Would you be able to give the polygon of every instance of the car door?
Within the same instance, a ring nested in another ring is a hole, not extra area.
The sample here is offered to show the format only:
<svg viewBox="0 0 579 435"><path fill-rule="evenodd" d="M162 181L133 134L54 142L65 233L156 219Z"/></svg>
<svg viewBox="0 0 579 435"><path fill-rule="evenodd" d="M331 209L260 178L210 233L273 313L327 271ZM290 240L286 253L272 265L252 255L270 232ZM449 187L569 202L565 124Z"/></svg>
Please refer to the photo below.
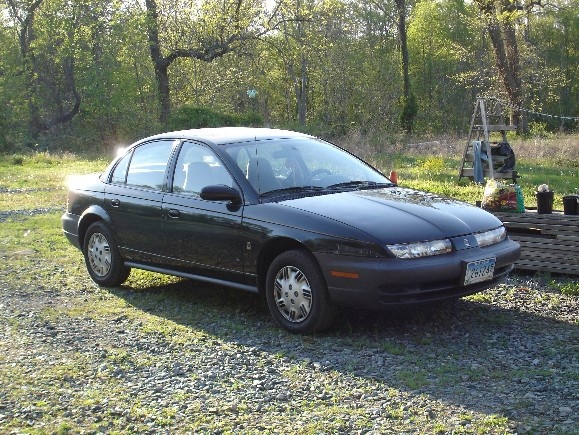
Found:
<svg viewBox="0 0 579 435"><path fill-rule="evenodd" d="M225 185L238 189L231 175L216 154L208 147L199 143L188 141L183 143L176 162L171 191L165 194L162 206L163 219L164 251L172 266L190 273L243 283L243 271L241 229L243 206L230 204L226 201L209 201L201 199L200 194L202 188L209 185Z"/></svg>
<svg viewBox="0 0 579 435"><path fill-rule="evenodd" d="M173 148L176 144L174 140L165 139L148 142L137 147L123 158L119 162L113 171L110 181L106 188L104 206L111 219L121 254L125 258L138 261L153 262L161 261L157 251L162 239L162 198L167 184L166 179L167 164Z"/></svg>

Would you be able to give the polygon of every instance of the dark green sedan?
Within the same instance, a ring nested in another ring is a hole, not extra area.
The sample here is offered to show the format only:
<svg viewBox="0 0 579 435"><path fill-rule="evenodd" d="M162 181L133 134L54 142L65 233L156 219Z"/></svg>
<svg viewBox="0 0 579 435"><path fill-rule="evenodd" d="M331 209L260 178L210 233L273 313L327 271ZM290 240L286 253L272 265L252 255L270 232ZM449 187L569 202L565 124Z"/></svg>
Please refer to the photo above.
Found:
<svg viewBox="0 0 579 435"><path fill-rule="evenodd" d="M307 135L283 130L252 128L215 128L164 133L138 141L116 158L102 174L78 178L69 190L67 211L62 218L63 231L69 241L83 252L90 277L101 286L118 286L126 280L132 267L228 286L265 295L273 319L289 331L305 334L330 327L341 305L377 309L454 299L489 288L507 277L520 253L520 245L509 239L501 222L491 214L465 203L397 186L379 171L337 146Z"/></svg>

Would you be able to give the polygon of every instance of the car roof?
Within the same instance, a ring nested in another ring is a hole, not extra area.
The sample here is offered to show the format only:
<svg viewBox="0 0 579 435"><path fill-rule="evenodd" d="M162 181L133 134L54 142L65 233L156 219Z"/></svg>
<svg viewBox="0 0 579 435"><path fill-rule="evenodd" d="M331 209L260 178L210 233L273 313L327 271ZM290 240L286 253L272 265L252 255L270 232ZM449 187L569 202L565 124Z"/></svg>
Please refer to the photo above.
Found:
<svg viewBox="0 0 579 435"><path fill-rule="evenodd" d="M207 142L212 142L218 145L239 142L244 142L262 139L271 139L301 137L309 137L311 136L301 133L287 130L267 128L237 127L221 127L217 128L207 128L184 130L163 133L143 139L141 142L153 139L167 138L176 139L189 139Z"/></svg>

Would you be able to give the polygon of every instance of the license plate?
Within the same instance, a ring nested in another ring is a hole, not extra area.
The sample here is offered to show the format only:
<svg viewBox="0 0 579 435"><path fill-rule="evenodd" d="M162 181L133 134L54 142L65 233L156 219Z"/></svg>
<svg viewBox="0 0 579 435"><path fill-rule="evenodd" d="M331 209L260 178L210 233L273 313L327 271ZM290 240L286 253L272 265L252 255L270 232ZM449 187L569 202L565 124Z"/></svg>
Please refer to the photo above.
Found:
<svg viewBox="0 0 579 435"><path fill-rule="evenodd" d="M484 281L490 280L493 278L496 258L487 259L470 262L466 264L465 274L463 282L464 286Z"/></svg>

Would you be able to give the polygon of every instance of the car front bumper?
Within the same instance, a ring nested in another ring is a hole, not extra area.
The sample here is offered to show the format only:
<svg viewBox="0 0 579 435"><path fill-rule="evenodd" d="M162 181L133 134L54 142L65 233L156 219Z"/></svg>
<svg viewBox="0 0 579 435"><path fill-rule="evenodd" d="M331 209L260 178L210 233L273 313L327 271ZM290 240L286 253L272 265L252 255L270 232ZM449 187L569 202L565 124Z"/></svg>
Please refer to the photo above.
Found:
<svg viewBox="0 0 579 435"><path fill-rule="evenodd" d="M315 253L325 277L331 299L340 305L374 309L434 302L450 299L454 299L481 291L491 287L504 280L513 269L513 263L520 258L520 245L509 238L497 244L484 248L474 248L441 255L413 259L352 257L329 254ZM494 276L489 280L465 286L461 284L467 262L496 257Z"/></svg>

